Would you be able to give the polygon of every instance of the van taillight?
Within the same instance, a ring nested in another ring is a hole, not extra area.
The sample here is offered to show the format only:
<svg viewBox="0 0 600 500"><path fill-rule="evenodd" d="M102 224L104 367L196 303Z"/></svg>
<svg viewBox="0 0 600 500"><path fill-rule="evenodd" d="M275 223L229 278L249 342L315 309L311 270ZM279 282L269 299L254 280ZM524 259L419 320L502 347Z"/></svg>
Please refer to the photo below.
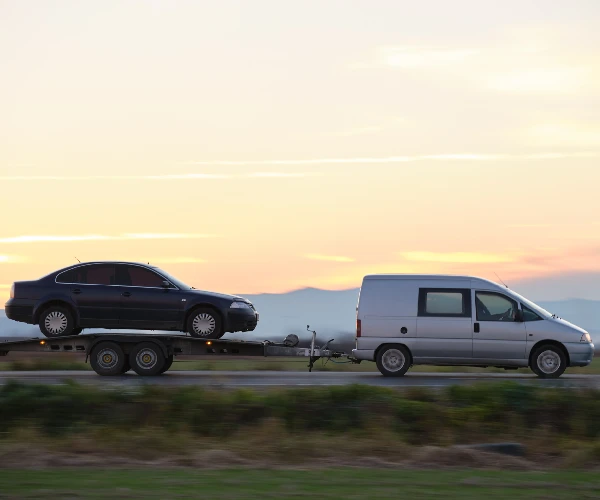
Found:
<svg viewBox="0 0 600 500"><path fill-rule="evenodd" d="M356 326L356 337L361 337L361 320L359 319L357 319Z"/></svg>

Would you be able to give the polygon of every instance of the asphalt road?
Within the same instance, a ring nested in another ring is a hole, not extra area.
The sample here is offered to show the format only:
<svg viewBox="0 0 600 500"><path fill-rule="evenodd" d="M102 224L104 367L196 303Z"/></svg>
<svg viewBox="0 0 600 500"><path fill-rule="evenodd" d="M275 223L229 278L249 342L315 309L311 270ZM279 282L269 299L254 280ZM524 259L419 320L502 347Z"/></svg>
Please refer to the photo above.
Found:
<svg viewBox="0 0 600 500"><path fill-rule="evenodd" d="M132 387L150 384L169 386L199 385L216 388L221 387L287 387L318 386L336 386L352 384L363 384L387 387L443 387L451 385L485 382L512 381L549 387L572 388L600 388L600 375L566 375L554 380L543 380L528 374L478 373L410 373L400 378L386 378L375 372L316 372L254 371L171 371L161 376L153 377L141 377L131 372L123 376L111 377L101 377L91 371L53 371L9 372L0 372L0 385L6 384L10 379L26 383L63 384L67 380L73 380L81 384L121 387Z"/></svg>

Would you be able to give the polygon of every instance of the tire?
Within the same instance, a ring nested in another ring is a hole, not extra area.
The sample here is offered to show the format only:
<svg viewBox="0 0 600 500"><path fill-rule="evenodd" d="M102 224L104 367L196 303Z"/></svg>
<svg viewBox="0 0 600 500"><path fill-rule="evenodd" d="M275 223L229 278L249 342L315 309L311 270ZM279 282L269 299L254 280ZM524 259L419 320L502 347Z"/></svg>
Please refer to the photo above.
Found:
<svg viewBox="0 0 600 500"><path fill-rule="evenodd" d="M134 346L129 355L129 362L133 370L140 376L152 376L161 374L167 360L166 359L160 346L152 342L143 342Z"/></svg>
<svg viewBox="0 0 600 500"><path fill-rule="evenodd" d="M399 377L404 375L411 365L411 355L408 349L401 345L392 345L394 344L384 346L378 351L376 359L377 367L382 374L382 375L390 377Z"/></svg>
<svg viewBox="0 0 600 500"><path fill-rule="evenodd" d="M160 370L160 374L162 374L169 370L173 363L174 357L175 356L171 355L170 356L166 358L165 363L161 371Z"/></svg>
<svg viewBox="0 0 600 500"><path fill-rule="evenodd" d="M188 319L187 324L187 330L192 337L206 339L217 339L224 335L223 324L220 316L214 309L202 307L193 310Z"/></svg>
<svg viewBox="0 0 600 500"><path fill-rule="evenodd" d="M567 358L563 350L558 346L550 344L546 344L538 347L533 351L530 360L530 368L539 378L558 378L563 374L567 367Z"/></svg>
<svg viewBox="0 0 600 500"><path fill-rule="evenodd" d="M105 341L99 343L95 346L93 348L90 355L90 363L94 371L98 374L104 376L112 376L122 374L126 361L126 357L122 349L117 343Z"/></svg>
<svg viewBox="0 0 600 500"><path fill-rule="evenodd" d="M51 305L42 312L39 321L39 327L44 336L50 338L54 338L72 335L75 328L75 323L72 312L66 307L58 305Z"/></svg>

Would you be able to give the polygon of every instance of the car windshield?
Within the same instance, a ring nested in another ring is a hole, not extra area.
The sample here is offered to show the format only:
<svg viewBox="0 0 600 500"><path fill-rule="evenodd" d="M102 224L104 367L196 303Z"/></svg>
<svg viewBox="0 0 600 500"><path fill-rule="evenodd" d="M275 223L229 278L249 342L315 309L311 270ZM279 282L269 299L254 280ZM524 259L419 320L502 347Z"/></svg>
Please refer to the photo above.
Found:
<svg viewBox="0 0 600 500"><path fill-rule="evenodd" d="M543 317L548 318L553 316L553 314L544 309L538 305L529 300L517 293L510 289L511 294L527 307L529 308Z"/></svg>
<svg viewBox="0 0 600 500"><path fill-rule="evenodd" d="M171 275L165 271L157 267L152 268L180 289L187 290L189 290L193 288L184 283Z"/></svg>

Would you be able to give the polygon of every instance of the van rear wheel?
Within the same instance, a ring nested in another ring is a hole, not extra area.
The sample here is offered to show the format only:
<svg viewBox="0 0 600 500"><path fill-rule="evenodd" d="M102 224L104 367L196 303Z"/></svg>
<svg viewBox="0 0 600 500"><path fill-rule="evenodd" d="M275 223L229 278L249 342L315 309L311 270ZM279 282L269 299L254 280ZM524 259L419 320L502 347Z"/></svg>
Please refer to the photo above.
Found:
<svg viewBox="0 0 600 500"><path fill-rule="evenodd" d="M411 356L409 350L405 347L401 345L388 345L382 347L378 352L376 359L376 363L379 370L384 376L396 377L403 376L411 365Z"/></svg>

